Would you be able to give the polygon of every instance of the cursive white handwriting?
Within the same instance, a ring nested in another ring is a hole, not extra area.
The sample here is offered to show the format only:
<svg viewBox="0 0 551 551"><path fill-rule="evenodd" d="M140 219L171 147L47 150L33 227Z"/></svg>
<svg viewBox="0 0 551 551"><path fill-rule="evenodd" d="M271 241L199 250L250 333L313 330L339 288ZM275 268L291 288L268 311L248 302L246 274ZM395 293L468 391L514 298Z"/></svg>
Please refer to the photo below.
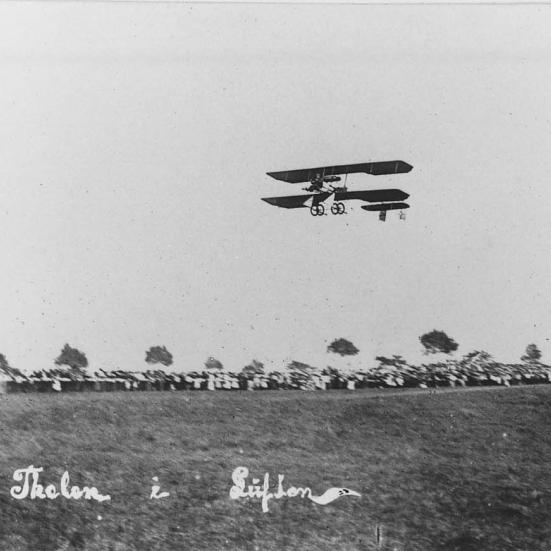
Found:
<svg viewBox="0 0 551 551"><path fill-rule="evenodd" d="M262 486L259 478L252 478L252 484L246 485L246 480L249 476L249 472L248 468L240 466L235 469L232 474L232 480L233 484L230 490L230 498L236 500L242 498L254 498L261 499L262 508L263 512L268 512L268 504L271 499L280 499L284 497L294 498L295 497L307 498L316 503L324 506L338 498L346 495L360 497L360 494L346 488L330 488L320 496L313 496L310 487L298 487L290 486L286 491L283 487L284 475L280 474L278 476L277 490L274 493L269 491L270 482L269 479L269 473L265 473Z"/></svg>
<svg viewBox="0 0 551 551"><path fill-rule="evenodd" d="M156 476L151 479L156 483L152 485L152 487L150 497L150 499L158 499L165 498L170 496L170 493L165 491L166 492L158 492L160 491L159 480L157 476Z"/></svg>
<svg viewBox="0 0 551 551"><path fill-rule="evenodd" d="M27 498L32 499L55 499L60 496L64 498L78 500L82 498L101 502L112 499L109 495L104 495L100 494L96 487L89 487L69 486L70 482L69 474L66 470L61 477L59 492L54 484L49 484L45 486L39 483L39 473L43 472L43 468L30 465L28 468L15 470L13 476L14 481L22 483L19 486L15 485L10 488L10 495L15 499L22 500Z"/></svg>

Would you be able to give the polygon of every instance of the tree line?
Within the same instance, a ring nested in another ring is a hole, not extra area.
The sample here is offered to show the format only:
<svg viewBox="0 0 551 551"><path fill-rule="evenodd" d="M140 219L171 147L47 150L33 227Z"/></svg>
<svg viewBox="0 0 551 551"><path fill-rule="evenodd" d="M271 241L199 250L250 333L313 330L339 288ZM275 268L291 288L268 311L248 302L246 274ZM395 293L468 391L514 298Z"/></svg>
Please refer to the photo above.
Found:
<svg viewBox="0 0 551 551"><path fill-rule="evenodd" d="M439 353L450 354L458 349L458 343L443 331L435 329L420 336L419 339L425 354L429 355ZM54 361L56 366L67 368L75 374L84 374L85 370L89 364L85 353L67 343ZM170 367L174 362L172 353L163 345L156 345L150 347L145 353L145 362L152 367ZM334 340L327 346L327 352L343 357L356 356L360 351L350 340L341 337ZM240 371L247 376L264 375L264 364L258 359L254 359ZM525 352L521 357L522 362L538 362L542 355L537 345L532 343L527 346ZM396 366L405 365L406 361L400 356L395 355L391 357L379 356L375 358L379 365L392 365ZM204 361L204 366L207 371L222 371L224 366L221 361L213 357L209 357ZM4 354L0 354L0 371L10 375L16 375L18 370L11 366ZM291 361L288 365L288 370L306 373L312 369L310 365L296 361ZM481 355L488 359L492 358L490 354L484 351L473 351L470 355Z"/></svg>

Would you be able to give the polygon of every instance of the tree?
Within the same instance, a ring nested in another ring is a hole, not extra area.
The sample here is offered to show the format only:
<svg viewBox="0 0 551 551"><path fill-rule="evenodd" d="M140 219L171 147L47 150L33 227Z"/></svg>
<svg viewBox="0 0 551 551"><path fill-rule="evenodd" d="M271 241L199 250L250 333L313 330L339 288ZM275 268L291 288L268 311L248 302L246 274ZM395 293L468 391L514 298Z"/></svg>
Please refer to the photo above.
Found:
<svg viewBox="0 0 551 551"><path fill-rule="evenodd" d="M529 344L526 348L525 356L524 354L520 359L524 362L528 362L530 363L539 361L542 355L539 349L536 344Z"/></svg>
<svg viewBox="0 0 551 551"><path fill-rule="evenodd" d="M146 352L145 361L149 364L155 364L159 363L167 367L173 364L173 355L169 352L165 346L151 346Z"/></svg>
<svg viewBox="0 0 551 551"><path fill-rule="evenodd" d="M463 368L468 370L487 371L495 367L496 363L491 355L487 352L483 350L475 350L463 356L460 364Z"/></svg>
<svg viewBox="0 0 551 551"><path fill-rule="evenodd" d="M402 356L398 355L393 355L393 357L391 358L383 356L378 356L374 359L379 362L379 367L392 366L398 368L404 368L407 364L406 360Z"/></svg>
<svg viewBox="0 0 551 551"><path fill-rule="evenodd" d="M290 371L296 371L304 373L311 373L315 369L314 367L304 363L295 360L291 361L287 364L287 369Z"/></svg>
<svg viewBox="0 0 551 551"><path fill-rule="evenodd" d="M68 366L72 370L79 373L82 373L83 369L88 366L88 361L85 354L76 348L72 348L69 344L65 344L59 356L55 360L55 364L59 366Z"/></svg>
<svg viewBox="0 0 551 551"><path fill-rule="evenodd" d="M262 375L265 373L264 368L264 364L256 359L253 359L250 364L249 364L243 368L241 373L247 377L253 377L256 375Z"/></svg>
<svg viewBox="0 0 551 551"><path fill-rule="evenodd" d="M359 350L353 343L348 340L344 338L340 338L334 340L327 348L327 352L331 352L343 356L355 355L358 354Z"/></svg>
<svg viewBox="0 0 551 551"><path fill-rule="evenodd" d="M217 370L221 371L223 369L223 365L220 361L213 357L209 357L205 362L204 364L207 370Z"/></svg>
<svg viewBox="0 0 551 551"><path fill-rule="evenodd" d="M4 354L0 354L0 370L6 373L7 373L12 369L7 360Z"/></svg>
<svg viewBox="0 0 551 551"><path fill-rule="evenodd" d="M303 388L313 388L313 383L312 374L316 369L308 364L293 360L286 365L292 386Z"/></svg>
<svg viewBox="0 0 551 551"><path fill-rule="evenodd" d="M11 367L5 355L0 353L0 372L13 377L16 376L22 376L22 374L18 369Z"/></svg>
<svg viewBox="0 0 551 551"><path fill-rule="evenodd" d="M426 354L438 353L439 352L449 354L458 349L458 344L443 331L434 330L419 337L421 343L425 349Z"/></svg>
<svg viewBox="0 0 551 551"><path fill-rule="evenodd" d="M326 375L332 378L337 378L341 375L340 374L339 370L331 366L328 366L322 370L321 373L322 375Z"/></svg>

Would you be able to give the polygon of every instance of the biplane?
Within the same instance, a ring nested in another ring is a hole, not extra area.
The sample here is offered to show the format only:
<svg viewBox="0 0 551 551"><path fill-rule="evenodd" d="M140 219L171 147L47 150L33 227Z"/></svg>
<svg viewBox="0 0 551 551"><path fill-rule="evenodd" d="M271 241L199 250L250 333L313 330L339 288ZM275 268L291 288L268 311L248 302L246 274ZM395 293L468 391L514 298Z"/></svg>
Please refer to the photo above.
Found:
<svg viewBox="0 0 551 551"><path fill-rule="evenodd" d="M398 189L348 190L346 181L349 174L362 173L378 176L410 172L414 168L405 161L397 161L372 162L273 172L266 173L272 178L292 184L309 183L307 187L301 188L308 194L262 198L263 201L281 208L309 208L312 216L323 216L326 212L325 203L332 215L340 215L346 213L345 201L358 200L367 202L360 207L367 212L379 212L379 220L385 221L387 212L391 210L399 210L401 219L405 218L404 210L410 207L405 201L410 195ZM341 175L345 175L345 180L343 184Z"/></svg>

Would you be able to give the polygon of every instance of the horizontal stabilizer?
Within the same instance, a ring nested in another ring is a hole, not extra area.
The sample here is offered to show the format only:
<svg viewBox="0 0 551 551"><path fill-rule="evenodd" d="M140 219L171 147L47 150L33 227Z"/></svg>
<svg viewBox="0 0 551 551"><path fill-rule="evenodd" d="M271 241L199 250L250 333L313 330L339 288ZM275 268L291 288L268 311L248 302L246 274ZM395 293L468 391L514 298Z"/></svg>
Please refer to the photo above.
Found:
<svg viewBox="0 0 551 551"><path fill-rule="evenodd" d="M378 204L362 205L361 208L367 211L378 211L399 210L403 210L409 208L409 204L402 202L398 202L394 203L388 203Z"/></svg>
<svg viewBox="0 0 551 551"><path fill-rule="evenodd" d="M378 190L363 190L353 191L335 192L335 201L357 200L361 200L375 203L395 201L403 201L409 197L409 194L399 189L382 189Z"/></svg>
<svg viewBox="0 0 551 551"><path fill-rule="evenodd" d="M413 167L404 161L398 160L396 161L373 162L331 166L274 172L267 172L268 175L278 180L290 183L299 183L317 181L322 181L327 177L341 174L362 173L377 175L384 175L402 173L406 173L412 170Z"/></svg>

